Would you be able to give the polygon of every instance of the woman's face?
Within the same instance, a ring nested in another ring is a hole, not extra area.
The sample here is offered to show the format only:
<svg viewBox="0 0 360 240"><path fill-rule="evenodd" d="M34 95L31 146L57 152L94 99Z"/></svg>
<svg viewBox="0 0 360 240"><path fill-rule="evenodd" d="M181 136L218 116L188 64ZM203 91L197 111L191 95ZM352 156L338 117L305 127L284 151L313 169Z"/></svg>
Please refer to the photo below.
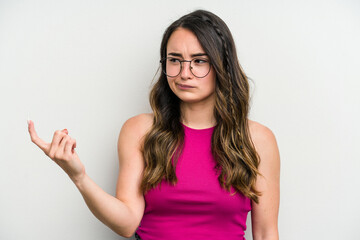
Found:
<svg viewBox="0 0 360 240"><path fill-rule="evenodd" d="M169 86L176 96L184 102L189 103L208 103L213 104L215 97L215 70L211 67L209 72L205 77L201 78L194 76L190 69L190 64L190 62L182 62L182 69L179 75L175 77L167 77ZM167 56L176 59L171 61L184 60L190 60L197 59L196 62L201 62L201 60L205 60L209 61L209 58L206 54L196 36L194 33L187 29L179 28L173 32L168 41L167 48ZM190 87L182 87L182 85L186 85ZM193 67L196 63L191 63Z"/></svg>

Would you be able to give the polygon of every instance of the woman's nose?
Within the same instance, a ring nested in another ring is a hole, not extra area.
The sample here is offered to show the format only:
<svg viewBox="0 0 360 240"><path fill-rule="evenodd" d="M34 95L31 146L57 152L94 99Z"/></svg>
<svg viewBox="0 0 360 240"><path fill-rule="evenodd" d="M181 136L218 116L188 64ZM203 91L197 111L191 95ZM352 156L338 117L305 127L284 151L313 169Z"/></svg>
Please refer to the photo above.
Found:
<svg viewBox="0 0 360 240"><path fill-rule="evenodd" d="M183 62L182 65L183 63L182 67L180 75L181 75L181 78L186 79L188 79L192 77L193 76L191 70L192 66L191 68L191 62Z"/></svg>

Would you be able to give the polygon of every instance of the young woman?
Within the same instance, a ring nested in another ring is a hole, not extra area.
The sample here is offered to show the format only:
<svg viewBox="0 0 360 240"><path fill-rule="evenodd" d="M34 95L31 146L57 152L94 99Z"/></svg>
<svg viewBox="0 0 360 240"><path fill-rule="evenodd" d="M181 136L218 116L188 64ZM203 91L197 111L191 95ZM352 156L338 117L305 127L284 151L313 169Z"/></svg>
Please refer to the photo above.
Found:
<svg viewBox="0 0 360 240"><path fill-rule="evenodd" d="M249 86L247 77L239 65L234 42L228 27L219 17L207 11L199 10L182 17L170 25L164 33L160 51L161 57L161 75L150 92L150 102L153 113L138 115L127 120L120 131L118 143L119 169L116 197L109 195L93 182L87 174L75 151L76 141L69 136L67 129L55 131L52 143L46 143L37 136L33 122L29 120L29 131L32 141L38 146L66 172L78 188L89 208L97 218L121 236L130 237L135 233L136 238L145 240L160 239L244 239L247 214L251 211L253 240L278 239L279 178L280 166L279 153L275 137L269 128L248 119L249 105Z"/></svg>

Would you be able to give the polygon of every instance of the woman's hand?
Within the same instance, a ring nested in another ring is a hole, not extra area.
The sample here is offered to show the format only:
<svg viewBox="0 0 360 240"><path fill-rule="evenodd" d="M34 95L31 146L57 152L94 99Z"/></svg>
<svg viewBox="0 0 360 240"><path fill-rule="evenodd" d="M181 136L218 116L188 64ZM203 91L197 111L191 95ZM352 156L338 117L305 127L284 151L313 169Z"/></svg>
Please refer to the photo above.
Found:
<svg viewBox="0 0 360 240"><path fill-rule="evenodd" d="M59 130L55 131L52 142L48 143L39 138L35 130L33 121L29 120L28 125L28 130L30 134L31 140L36 145L49 157L63 169L69 176L74 182L80 180L85 174L85 170L84 166L81 162L75 150L76 146L76 141L68 135L67 129Z"/></svg>

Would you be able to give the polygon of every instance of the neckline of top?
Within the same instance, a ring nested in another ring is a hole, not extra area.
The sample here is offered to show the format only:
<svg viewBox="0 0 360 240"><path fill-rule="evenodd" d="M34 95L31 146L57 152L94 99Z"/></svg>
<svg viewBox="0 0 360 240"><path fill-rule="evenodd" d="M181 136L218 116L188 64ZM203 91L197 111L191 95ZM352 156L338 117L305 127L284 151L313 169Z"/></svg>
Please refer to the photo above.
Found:
<svg viewBox="0 0 360 240"><path fill-rule="evenodd" d="M182 125L183 126L187 129L193 131L199 132L200 131L206 131L213 130L216 126L217 125L208 128L198 129L191 128L180 122Z"/></svg>

